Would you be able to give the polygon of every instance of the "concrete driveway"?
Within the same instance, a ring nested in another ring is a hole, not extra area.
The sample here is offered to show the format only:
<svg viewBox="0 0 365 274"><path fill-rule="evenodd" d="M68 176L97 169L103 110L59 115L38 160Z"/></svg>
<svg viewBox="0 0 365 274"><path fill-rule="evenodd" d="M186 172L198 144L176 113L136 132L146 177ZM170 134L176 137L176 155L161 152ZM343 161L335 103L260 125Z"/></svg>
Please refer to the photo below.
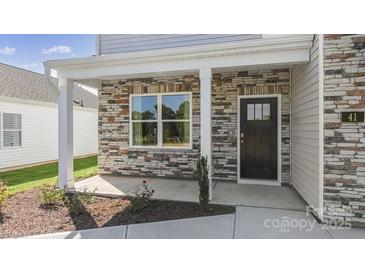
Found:
<svg viewBox="0 0 365 274"><path fill-rule="evenodd" d="M26 238L41 239L233 239L324 239L339 238L343 239L350 238L358 238L365 239L365 229L358 228L344 229L328 229L319 224L313 216L302 211L240 206L237 206L235 214L231 214L187 219L182 219L169 221L100 228L80 231L56 233L54 234L31 236Z"/></svg>

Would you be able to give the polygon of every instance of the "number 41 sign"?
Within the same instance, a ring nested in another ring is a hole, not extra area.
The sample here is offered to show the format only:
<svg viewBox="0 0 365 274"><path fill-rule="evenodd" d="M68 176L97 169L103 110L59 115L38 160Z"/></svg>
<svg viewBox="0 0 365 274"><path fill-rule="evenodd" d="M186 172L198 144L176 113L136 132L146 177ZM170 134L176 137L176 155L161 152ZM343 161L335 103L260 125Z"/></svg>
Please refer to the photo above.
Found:
<svg viewBox="0 0 365 274"><path fill-rule="evenodd" d="M364 118L365 116L364 114L365 112L342 112L341 115L341 122L355 123L360 122L364 122Z"/></svg>

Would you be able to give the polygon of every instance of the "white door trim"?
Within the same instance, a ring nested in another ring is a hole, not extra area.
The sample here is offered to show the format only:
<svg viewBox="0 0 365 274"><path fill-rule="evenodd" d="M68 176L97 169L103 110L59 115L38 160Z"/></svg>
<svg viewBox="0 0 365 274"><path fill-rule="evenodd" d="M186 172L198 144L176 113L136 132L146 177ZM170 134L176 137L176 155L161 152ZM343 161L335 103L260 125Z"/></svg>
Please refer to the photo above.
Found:
<svg viewBox="0 0 365 274"><path fill-rule="evenodd" d="M260 95L239 95L237 99L238 110L237 113L237 130L238 128L237 135L237 180L239 184L251 184L270 185L281 186L281 153L282 155L281 146L281 94L262 94ZM278 144L277 145L278 149L277 150L277 169L278 179L276 180L248 179L241 179L240 168L240 124L241 112L240 99L248 99L252 98L277 98L277 120L278 118L277 125L277 140Z"/></svg>

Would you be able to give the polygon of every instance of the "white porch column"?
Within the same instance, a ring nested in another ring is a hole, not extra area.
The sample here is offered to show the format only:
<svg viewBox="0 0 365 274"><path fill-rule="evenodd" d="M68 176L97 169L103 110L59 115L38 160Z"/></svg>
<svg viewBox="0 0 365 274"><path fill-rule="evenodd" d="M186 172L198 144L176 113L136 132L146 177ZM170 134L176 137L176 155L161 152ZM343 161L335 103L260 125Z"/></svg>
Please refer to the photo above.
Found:
<svg viewBox="0 0 365 274"><path fill-rule="evenodd" d="M211 84L212 72L211 68L204 68L200 70L200 115L201 123L200 121L201 133L200 139L201 145L201 156L207 157L207 162L209 169L209 191L210 201L213 197L212 169L212 147L211 116Z"/></svg>
<svg viewBox="0 0 365 274"><path fill-rule="evenodd" d="M58 153L59 159L58 168L59 182L58 182L60 189L65 187L70 188L74 187L73 168L73 81L69 79L63 78L58 79L59 91L59 103L58 107L59 111L58 124Z"/></svg>

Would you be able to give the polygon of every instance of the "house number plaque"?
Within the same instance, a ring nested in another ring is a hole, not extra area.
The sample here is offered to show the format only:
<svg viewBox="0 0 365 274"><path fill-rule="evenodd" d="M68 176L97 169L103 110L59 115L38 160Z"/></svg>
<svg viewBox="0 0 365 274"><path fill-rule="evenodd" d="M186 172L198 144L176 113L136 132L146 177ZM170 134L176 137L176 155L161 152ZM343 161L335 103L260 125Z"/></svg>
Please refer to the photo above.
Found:
<svg viewBox="0 0 365 274"><path fill-rule="evenodd" d="M342 112L341 115L341 122L355 123L360 122L364 122L364 117L365 112Z"/></svg>

